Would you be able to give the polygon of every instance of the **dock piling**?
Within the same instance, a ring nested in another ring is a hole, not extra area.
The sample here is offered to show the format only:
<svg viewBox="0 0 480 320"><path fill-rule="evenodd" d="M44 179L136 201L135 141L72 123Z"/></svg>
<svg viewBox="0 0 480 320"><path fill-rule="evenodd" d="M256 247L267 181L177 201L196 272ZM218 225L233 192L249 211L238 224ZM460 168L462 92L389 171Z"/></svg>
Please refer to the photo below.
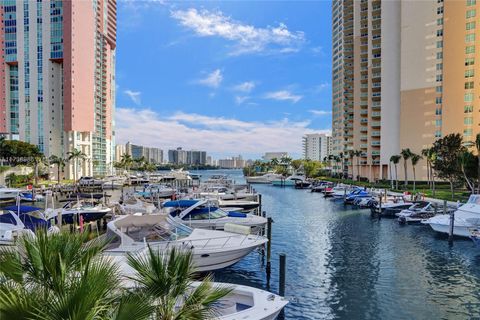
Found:
<svg viewBox="0 0 480 320"><path fill-rule="evenodd" d="M454 219L455 221L454 212L456 212L452 210L452 211L450 214L449 234L448 240L450 246L451 245L453 244L454 226ZM447 210L446 211L447 202L448 201L444 200L444 204L443 213L446 214Z"/></svg>
<svg viewBox="0 0 480 320"><path fill-rule="evenodd" d="M267 217L267 240L268 238L267 247L267 261L266 268L267 282L268 287L270 283L271 269L271 248L272 228L272 223L273 221L271 217Z"/></svg>
<svg viewBox="0 0 480 320"><path fill-rule="evenodd" d="M285 290L286 262L286 254L282 253L279 256L279 295L283 297L285 296Z"/></svg>

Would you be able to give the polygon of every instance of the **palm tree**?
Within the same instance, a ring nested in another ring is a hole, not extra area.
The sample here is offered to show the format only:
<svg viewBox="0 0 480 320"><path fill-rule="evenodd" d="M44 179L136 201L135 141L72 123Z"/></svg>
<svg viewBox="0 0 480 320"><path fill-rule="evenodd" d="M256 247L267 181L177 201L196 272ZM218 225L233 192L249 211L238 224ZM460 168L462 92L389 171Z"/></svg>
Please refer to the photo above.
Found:
<svg viewBox="0 0 480 320"><path fill-rule="evenodd" d="M134 162L134 161L130 154L123 154L121 158L121 162L123 165L124 169L128 172L133 164Z"/></svg>
<svg viewBox="0 0 480 320"><path fill-rule="evenodd" d="M429 154L431 152L431 148L425 148L421 150L421 154L424 158L425 156L427 167L427 179L429 187L431 186L431 182L430 167L431 166Z"/></svg>
<svg viewBox="0 0 480 320"><path fill-rule="evenodd" d="M86 244L88 233L75 234L63 233L47 234L44 230L39 230L35 237L27 235L19 238L17 247L8 248L2 247L0 251L0 275L3 281L0 282L0 318L5 319L102 319L109 318L109 313L114 312L112 307L117 299L115 295L119 288L120 282L120 275L116 266L100 255L106 243L97 240L92 243ZM140 318L147 319L147 314ZM139 308L145 309L140 303Z"/></svg>
<svg viewBox="0 0 480 320"><path fill-rule="evenodd" d="M51 164L57 165L57 176L58 184L60 184L61 178L61 169L65 167L66 163L66 159L59 157L55 155L53 155L49 157L49 160Z"/></svg>
<svg viewBox="0 0 480 320"><path fill-rule="evenodd" d="M413 172L413 191L417 190L416 189L416 169L415 171L416 166L418 163L421 158L422 160L422 156L418 155L419 154L412 153L411 157L411 161Z"/></svg>
<svg viewBox="0 0 480 320"><path fill-rule="evenodd" d="M408 148L401 150L400 154L402 157L404 161L404 168L405 188L406 188L408 184L407 167L407 161L412 155L412 153L410 149Z"/></svg>
<svg viewBox="0 0 480 320"><path fill-rule="evenodd" d="M354 150L354 155L356 158L357 174L357 181L359 181L360 177L360 173L359 169L360 165L360 156L362 155L362 151L360 150L356 150L355 152Z"/></svg>
<svg viewBox="0 0 480 320"><path fill-rule="evenodd" d="M134 270L134 274L128 278L133 281L137 293L145 297L149 304L154 307L153 318L159 320L182 319L211 319L215 317L219 300L231 293L231 288L213 285L211 276L207 276L195 289L191 287L195 271L192 252L179 251L174 248L167 254L163 254L149 246L147 255L129 255L127 259L130 267Z"/></svg>
<svg viewBox="0 0 480 320"><path fill-rule="evenodd" d="M393 155L390 157L390 161L394 164L395 172L396 188L398 191L398 179L397 166L401 158L401 156L399 155Z"/></svg>
<svg viewBox="0 0 480 320"><path fill-rule="evenodd" d="M278 158L272 158L270 162L271 166L276 167L279 163L279 162Z"/></svg>
<svg viewBox="0 0 480 320"><path fill-rule="evenodd" d="M31 160L30 162L31 164L34 168L34 184L37 185L38 183L38 171L40 164L45 163L45 156L37 149L39 151L34 151L32 155L31 156Z"/></svg>
<svg viewBox="0 0 480 320"><path fill-rule="evenodd" d="M86 154L79 150L75 148L71 151L67 152L68 157L68 161L74 160L73 161L74 180L76 183L77 179L77 173L78 161L80 160L84 160L87 158Z"/></svg>
<svg viewBox="0 0 480 320"><path fill-rule="evenodd" d="M280 164L287 166L289 166L291 164L292 160L292 158L288 156L284 155L286 156L283 156L280 160Z"/></svg>

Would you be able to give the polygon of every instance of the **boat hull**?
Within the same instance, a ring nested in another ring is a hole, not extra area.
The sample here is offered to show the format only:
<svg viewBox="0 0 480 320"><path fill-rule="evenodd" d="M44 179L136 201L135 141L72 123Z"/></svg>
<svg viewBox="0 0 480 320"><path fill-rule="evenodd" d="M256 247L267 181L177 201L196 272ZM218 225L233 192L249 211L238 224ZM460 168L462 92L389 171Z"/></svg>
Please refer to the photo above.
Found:
<svg viewBox="0 0 480 320"><path fill-rule="evenodd" d="M453 235L457 236L462 237L470 238L471 234L470 230L471 230L472 227L462 226L456 226L454 225ZM450 230L450 226L445 224L435 223L429 223L430 227L435 231L440 233L449 234Z"/></svg>

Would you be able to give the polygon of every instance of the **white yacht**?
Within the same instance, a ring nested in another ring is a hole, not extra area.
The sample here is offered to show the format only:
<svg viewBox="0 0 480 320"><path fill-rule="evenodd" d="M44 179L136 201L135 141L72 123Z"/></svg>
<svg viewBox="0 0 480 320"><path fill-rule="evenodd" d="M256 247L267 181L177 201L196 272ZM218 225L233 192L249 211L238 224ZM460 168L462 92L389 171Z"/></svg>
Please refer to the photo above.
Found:
<svg viewBox="0 0 480 320"><path fill-rule="evenodd" d="M103 188L106 189L119 189L123 187L126 183L126 179L127 180L125 176L115 176L111 175L113 176L108 176L103 179Z"/></svg>
<svg viewBox="0 0 480 320"><path fill-rule="evenodd" d="M480 228L480 195L471 195L467 203L458 208L454 213L454 225L453 234L457 236L466 237L471 237L471 230ZM422 221L422 223L430 225L431 228L437 232L448 234L450 229L450 214L441 214Z"/></svg>
<svg viewBox="0 0 480 320"><path fill-rule="evenodd" d="M273 181L282 179L282 175L281 174L271 173L266 173L266 174L259 176L253 176L247 177L245 178L247 183L254 184L271 184Z"/></svg>
<svg viewBox="0 0 480 320"><path fill-rule="evenodd" d="M0 200L12 200L16 199L19 194L22 190L14 188L9 188L5 186L1 185L0 186Z"/></svg>
<svg viewBox="0 0 480 320"><path fill-rule="evenodd" d="M288 303L288 300L282 297L264 290L242 285L238 285L227 283L220 283L216 282L212 284L217 287L228 288L232 290L229 294L218 302L215 319L222 320L237 320L241 319L248 320L274 320ZM136 287L136 282L131 279L135 277L135 271L126 263L124 259L119 259L117 261L121 271L125 278L122 283L125 288L132 289ZM191 283L192 289L200 285L201 282L196 281Z"/></svg>
<svg viewBox="0 0 480 320"><path fill-rule="evenodd" d="M169 201L164 203L163 207L169 210L169 214L177 221L187 225L192 228L197 228L219 230L224 230L226 224L234 224L248 227L251 229L258 230L266 225L267 219L263 217L255 215L233 211L229 212L223 210L216 205L216 203L206 200L179 200L177 201Z"/></svg>
<svg viewBox="0 0 480 320"><path fill-rule="evenodd" d="M266 243L268 239L257 235L228 233L222 231L199 229L192 229L173 220L169 215L158 214L150 215L132 215L122 216L108 223L107 238L111 239L111 246L105 253L109 255L122 256L129 252L145 252L147 244L162 251L175 247L181 249L192 250L194 263L198 272L207 272L227 267L233 265L258 247Z"/></svg>

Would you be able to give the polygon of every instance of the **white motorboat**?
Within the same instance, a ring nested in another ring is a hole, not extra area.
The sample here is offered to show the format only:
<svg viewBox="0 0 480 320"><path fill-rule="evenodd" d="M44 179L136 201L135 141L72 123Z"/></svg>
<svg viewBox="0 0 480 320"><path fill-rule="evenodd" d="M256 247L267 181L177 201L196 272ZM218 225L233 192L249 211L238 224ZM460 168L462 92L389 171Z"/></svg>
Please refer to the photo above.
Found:
<svg viewBox="0 0 480 320"><path fill-rule="evenodd" d="M258 201L240 200L218 200L218 206L221 208L242 208L242 211L250 211L259 207L259 203Z"/></svg>
<svg viewBox="0 0 480 320"><path fill-rule="evenodd" d="M147 243L154 248L164 251L174 247L193 251L193 259L196 269L200 272L206 272L224 268L233 265L258 247L266 243L268 239L257 235L228 233L222 231L199 229L192 229L173 220L169 215L159 214L152 215L132 215L122 216L108 223L107 237L112 240L112 246L105 252L110 255L123 255L129 252L138 252L146 248Z"/></svg>
<svg viewBox="0 0 480 320"><path fill-rule="evenodd" d="M255 194L247 192L244 190L237 191L223 186L209 186L203 190L197 191L194 193L194 197L199 198L213 198L225 200L232 200L252 198L256 196Z"/></svg>
<svg viewBox="0 0 480 320"><path fill-rule="evenodd" d="M103 185L103 181L104 180L92 178L94 177L82 176L78 181L78 185L83 186L99 186Z"/></svg>
<svg viewBox="0 0 480 320"><path fill-rule="evenodd" d="M57 211L61 214L63 223L72 224L75 222L79 222L80 217L82 217L84 222L89 222L98 220L102 218L107 214L111 212L112 210L98 202L87 199L83 199L76 201L71 201L65 204L62 209Z"/></svg>
<svg viewBox="0 0 480 320"><path fill-rule="evenodd" d="M471 230L480 228L480 195L471 195L467 203L458 208L454 213L454 224L453 233L455 236L466 237L471 237ZM436 232L449 234L450 226L450 214L441 214L425 220L421 223L428 224Z"/></svg>
<svg viewBox="0 0 480 320"><path fill-rule="evenodd" d="M5 186L1 186L0 184L0 200L12 200L16 199L19 194L22 190L14 188L8 188Z"/></svg>
<svg viewBox="0 0 480 320"><path fill-rule="evenodd" d="M102 185L104 189L119 189L123 187L126 183L126 177L122 176L106 176L103 181L103 185Z"/></svg>
<svg viewBox="0 0 480 320"><path fill-rule="evenodd" d="M250 176L245 178L247 183L254 184L271 184L273 181L282 179L282 175L280 174L270 173L266 173L266 174L259 176Z"/></svg>
<svg viewBox="0 0 480 320"><path fill-rule="evenodd" d="M159 197L160 198L169 198L173 196L176 192L176 188L168 187L164 185L160 184L148 184L150 185L146 185L144 191L140 191L135 193L137 194L144 197L144 198L148 198L152 197L155 198Z"/></svg>
<svg viewBox="0 0 480 320"><path fill-rule="evenodd" d="M325 197L329 197L328 196L332 197L336 199L342 199L347 195L348 195L350 191L348 187L346 186L340 185L334 187L330 190L326 190L325 193Z"/></svg>
<svg viewBox="0 0 480 320"><path fill-rule="evenodd" d="M282 178L273 180L272 183L273 186L291 187L295 187L297 185L301 185L306 184L310 185L310 182L307 181L305 176L301 174L295 174L286 178Z"/></svg>
<svg viewBox="0 0 480 320"><path fill-rule="evenodd" d="M238 212L227 212L216 206L215 203L207 200L179 200L177 201L170 201L163 203L163 207L170 209L169 214L177 221L187 225L192 228L197 228L219 230L224 230L226 224L233 224L246 226L254 230L258 230L266 225L267 219L259 216Z"/></svg>
<svg viewBox="0 0 480 320"><path fill-rule="evenodd" d="M131 196L119 204L120 210L121 210L123 214L131 214L140 213L145 214L145 213L149 214L153 213L157 209L154 204L143 201L142 201L134 196Z"/></svg>
<svg viewBox="0 0 480 320"><path fill-rule="evenodd" d="M415 203L409 208L403 210L395 214L398 218L399 223L419 223L424 220L435 216L436 212L434 205L430 202L424 201L420 201Z"/></svg>
<svg viewBox="0 0 480 320"><path fill-rule="evenodd" d="M230 294L220 300L216 306L216 319L221 320L237 320L241 319L262 320L275 320L283 308L288 304L288 300L270 292L252 287L227 283L220 283L216 282L212 284L217 287L227 288L231 289ZM125 278L122 283L125 288L130 289L135 288L137 284L131 279L135 277L135 271L126 263L125 259L121 258L115 260L120 267L120 271ZM195 288L199 286L201 282L196 281L191 283L191 289Z"/></svg>

